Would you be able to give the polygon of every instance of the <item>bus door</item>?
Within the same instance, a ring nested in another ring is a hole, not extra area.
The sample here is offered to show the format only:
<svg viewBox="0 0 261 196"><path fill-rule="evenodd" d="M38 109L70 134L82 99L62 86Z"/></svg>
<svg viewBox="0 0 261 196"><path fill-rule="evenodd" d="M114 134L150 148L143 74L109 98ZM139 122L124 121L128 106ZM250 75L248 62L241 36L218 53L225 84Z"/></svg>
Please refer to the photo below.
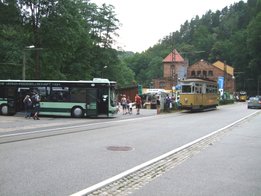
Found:
<svg viewBox="0 0 261 196"><path fill-rule="evenodd" d="M96 116L98 115L97 102L98 89L96 88L87 88L86 91L86 116Z"/></svg>
<svg viewBox="0 0 261 196"><path fill-rule="evenodd" d="M109 95L108 88L100 88L98 92L98 97L97 101L98 107L98 115L104 115L108 116L108 105Z"/></svg>
<svg viewBox="0 0 261 196"><path fill-rule="evenodd" d="M17 101L18 100L17 97L17 87L13 86L9 86L11 87L6 88L5 97L7 100L7 106L6 104L3 108L2 106L2 113L5 115L10 114L14 114L16 113Z"/></svg>
<svg viewBox="0 0 261 196"><path fill-rule="evenodd" d="M16 107L16 111L18 112L23 111L25 110L23 101L26 95L31 95L30 92L29 88L18 88L17 96Z"/></svg>

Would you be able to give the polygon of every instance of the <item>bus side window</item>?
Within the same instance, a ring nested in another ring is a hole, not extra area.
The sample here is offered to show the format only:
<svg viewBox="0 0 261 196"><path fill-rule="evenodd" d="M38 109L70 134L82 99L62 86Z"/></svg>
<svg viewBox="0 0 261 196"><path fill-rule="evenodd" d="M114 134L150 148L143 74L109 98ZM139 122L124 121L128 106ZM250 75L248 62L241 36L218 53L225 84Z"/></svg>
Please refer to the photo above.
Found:
<svg viewBox="0 0 261 196"><path fill-rule="evenodd" d="M70 98L69 87L53 87L49 93L49 96L48 97L50 101L59 102L63 102L70 101Z"/></svg>
<svg viewBox="0 0 261 196"><path fill-rule="evenodd" d="M63 100L63 96L62 92L57 91L53 91L51 95L51 101L59 102Z"/></svg>
<svg viewBox="0 0 261 196"><path fill-rule="evenodd" d="M16 94L16 87L9 87L8 89L7 87L6 96L8 98L14 98Z"/></svg>

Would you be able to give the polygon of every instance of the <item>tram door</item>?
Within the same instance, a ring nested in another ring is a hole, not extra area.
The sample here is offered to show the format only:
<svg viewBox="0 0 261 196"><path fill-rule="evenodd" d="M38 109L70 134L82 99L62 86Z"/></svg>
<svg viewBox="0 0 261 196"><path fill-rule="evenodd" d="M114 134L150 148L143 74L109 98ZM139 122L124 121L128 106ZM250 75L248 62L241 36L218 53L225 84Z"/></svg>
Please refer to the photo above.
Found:
<svg viewBox="0 0 261 196"><path fill-rule="evenodd" d="M87 89L86 90L86 115L89 116L97 116L98 113L97 102L98 89L94 88L89 88Z"/></svg>

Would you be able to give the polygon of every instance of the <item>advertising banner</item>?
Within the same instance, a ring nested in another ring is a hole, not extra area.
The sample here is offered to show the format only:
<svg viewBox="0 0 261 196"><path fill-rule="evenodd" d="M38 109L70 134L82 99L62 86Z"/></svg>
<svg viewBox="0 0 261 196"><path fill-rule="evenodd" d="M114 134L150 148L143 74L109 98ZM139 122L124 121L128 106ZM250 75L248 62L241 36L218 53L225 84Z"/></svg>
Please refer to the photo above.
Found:
<svg viewBox="0 0 261 196"><path fill-rule="evenodd" d="M224 77L223 76L219 76L218 79L218 89L220 89L224 90Z"/></svg>

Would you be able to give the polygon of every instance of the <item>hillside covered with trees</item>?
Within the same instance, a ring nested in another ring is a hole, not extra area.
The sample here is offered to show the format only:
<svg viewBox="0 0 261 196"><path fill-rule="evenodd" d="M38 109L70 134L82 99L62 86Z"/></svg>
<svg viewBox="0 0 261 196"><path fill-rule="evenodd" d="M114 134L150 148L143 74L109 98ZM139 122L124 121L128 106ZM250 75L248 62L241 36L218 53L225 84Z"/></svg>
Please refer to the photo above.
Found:
<svg viewBox="0 0 261 196"><path fill-rule="evenodd" d="M137 53L130 57L124 59L124 63L128 65L134 72L136 81L149 86L151 79L162 77L162 60L175 48L179 51L184 58L188 59L190 65L201 59L207 60L212 63L218 60L225 62L235 68L236 86L238 90L244 90L251 91L252 95L257 93L258 80L261 86L261 0L248 0L247 3L241 1L215 12L209 11L205 13L202 17L197 16L189 21L185 21L181 26L180 30L169 34L152 47L140 54Z"/></svg>
<svg viewBox="0 0 261 196"><path fill-rule="evenodd" d="M185 21L177 32L166 32L166 36L153 46L142 53L135 53L123 51L118 51L112 48L114 42L113 38L117 33L120 24L113 6L104 4L100 7L88 0L73 0L69 1L53 0L48 1L42 0L37 1L29 0L1 0L0 5L0 79L22 79L22 65L26 63L26 79L84 80L96 77L105 77L117 81L120 87L136 84L149 85L152 79L162 77L162 60L175 48L192 64L201 59L211 62L218 60L224 61L235 68L236 86L238 90L246 90L257 94L258 80L261 85L261 0L249 0L245 3L241 1L214 12L210 10L202 16L197 16L189 21ZM35 48L30 49L26 47L34 44Z"/></svg>

